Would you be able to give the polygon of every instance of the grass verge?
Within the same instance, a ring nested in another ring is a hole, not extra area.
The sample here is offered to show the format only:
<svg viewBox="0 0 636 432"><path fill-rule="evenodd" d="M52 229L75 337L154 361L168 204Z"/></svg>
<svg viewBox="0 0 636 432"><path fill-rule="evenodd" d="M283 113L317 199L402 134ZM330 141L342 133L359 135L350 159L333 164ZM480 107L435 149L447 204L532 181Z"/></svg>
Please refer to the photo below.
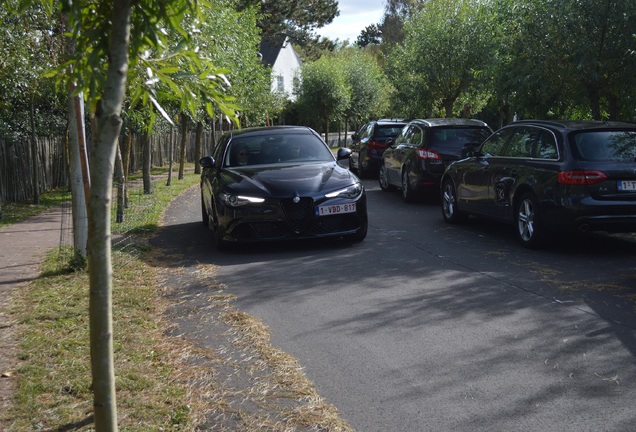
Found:
<svg viewBox="0 0 636 432"><path fill-rule="evenodd" d="M0 228L6 225L10 225L42 212L49 208L63 203L71 199L71 193L67 190L60 189L41 194L38 205L32 203L32 201L26 201L14 203L6 203L2 204L2 209L3 217L0 221Z"/></svg>
<svg viewBox="0 0 636 432"><path fill-rule="evenodd" d="M159 224L163 211L174 198L198 182L198 175L188 174L183 180L175 180L170 187L165 186L165 178L153 183L153 194L144 194L141 188L131 188L124 224L112 224L113 235L126 239L113 247L113 309L115 365L119 427L121 431L190 431L211 429L218 431L353 431L339 416L337 410L322 399L294 359L269 345L269 332L261 322L232 307L233 296L225 293L223 287L214 282L214 265L201 265L191 269L177 268L167 269L157 264L147 240ZM14 294L11 313L19 342L16 403L0 415L0 424L7 424L10 431L44 430L49 431L94 431L91 382L88 311L88 273L59 263L72 262L72 250L63 247L48 254L40 278ZM202 347L175 330L175 323L168 319L170 309L183 302L180 292L172 293L161 283L170 277L182 278L189 270L191 283L205 285L205 292L210 294L210 307L203 312L208 320L214 319L226 327L222 337L228 345L211 350Z"/></svg>
<svg viewBox="0 0 636 432"><path fill-rule="evenodd" d="M134 238L126 242L126 247L113 247L113 312L118 414L121 430L129 431L170 430L186 431L196 429L190 410L190 396L186 387L174 379L179 366L178 355L174 351L176 340L167 345L164 333L166 325L161 318L165 304L157 287L155 270L141 258L149 250L141 231L150 233L157 225L163 210L177 195L197 183L198 175L188 174L181 180L176 180L167 188L164 180L155 181L153 194L145 195L136 188L129 191L133 201L126 213L126 225L113 224L113 232L121 234L136 232ZM26 288L15 292L10 312L17 326L18 356L16 403L8 412L0 414L13 431L40 430L93 430L88 313L88 273L59 267L59 254L66 254L70 263L72 252L68 247L50 252L42 266L40 277Z"/></svg>

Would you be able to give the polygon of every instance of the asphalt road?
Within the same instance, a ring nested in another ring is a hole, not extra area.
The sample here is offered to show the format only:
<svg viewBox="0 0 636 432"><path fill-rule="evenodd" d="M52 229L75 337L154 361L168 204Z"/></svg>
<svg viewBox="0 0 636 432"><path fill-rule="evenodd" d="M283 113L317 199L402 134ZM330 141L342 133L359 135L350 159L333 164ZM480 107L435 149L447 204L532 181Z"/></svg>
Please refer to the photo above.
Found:
<svg viewBox="0 0 636 432"><path fill-rule="evenodd" d="M565 238L548 251L531 251L518 246L509 227L476 219L461 227L444 224L438 203L403 204L399 194L381 192L375 180L366 180L370 226L367 239L361 243L322 242L306 244L269 244L221 254L213 248L211 235L201 223L198 189L184 196L168 209L166 231L174 248L190 256L190 261L219 265L217 279L238 297L236 307L261 319L272 332L272 344L297 358L324 398L338 408L343 418L360 432L475 431L636 431L636 308L636 242L628 236L589 235Z"/></svg>

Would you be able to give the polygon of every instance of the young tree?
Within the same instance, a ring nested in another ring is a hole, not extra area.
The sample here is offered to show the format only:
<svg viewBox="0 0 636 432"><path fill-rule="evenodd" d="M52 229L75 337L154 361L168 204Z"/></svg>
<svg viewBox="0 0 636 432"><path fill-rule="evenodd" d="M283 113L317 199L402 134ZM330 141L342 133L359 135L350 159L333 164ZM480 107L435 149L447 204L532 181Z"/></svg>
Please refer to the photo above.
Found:
<svg viewBox="0 0 636 432"><path fill-rule="evenodd" d="M330 122L343 120L344 114L350 105L351 89L347 83L344 72L338 61L334 62L330 56L325 56L315 62L306 64L301 68L301 78L298 83L295 91L298 97L297 102L301 115L301 119L304 123L324 132L326 141L328 137Z"/></svg>
<svg viewBox="0 0 636 432"><path fill-rule="evenodd" d="M161 100L154 84L164 82L171 90L171 97L180 101L184 109L191 109L201 97L207 97L210 114L215 102L229 117L236 118L234 110L226 105L219 73L211 63L197 54L196 47L189 45L189 34L194 29L182 27L194 22L185 17L199 17L199 3L193 0L138 0L88 1L62 2L63 11L68 16L70 32L76 44L75 54L58 70L60 79L78 83L78 91L84 91L95 119L91 160L91 188L88 203L88 259L90 291L89 309L90 321L91 358L94 398L95 426L97 431L116 431L117 427L113 355L112 300L112 277L110 227L112 181L117 144L122 122L121 113L126 93L126 84L129 70L142 63L148 78L132 97L134 107L137 100L154 106L160 113L166 114L160 104ZM180 35L182 42L175 51L170 51L169 37L174 34ZM168 67L175 58L183 59L182 68ZM53 12L53 0L42 1ZM25 6L31 4L31 0L25 0Z"/></svg>
<svg viewBox="0 0 636 432"><path fill-rule="evenodd" d="M399 60L401 64L409 66L412 73L420 75L427 81L430 94L438 109L441 109L446 117L453 117L456 100L469 90L480 85L481 73L488 67L488 60L493 52L487 16L483 3L477 0L429 0L423 10L413 16L405 25L406 37L403 50L397 53L407 58Z"/></svg>

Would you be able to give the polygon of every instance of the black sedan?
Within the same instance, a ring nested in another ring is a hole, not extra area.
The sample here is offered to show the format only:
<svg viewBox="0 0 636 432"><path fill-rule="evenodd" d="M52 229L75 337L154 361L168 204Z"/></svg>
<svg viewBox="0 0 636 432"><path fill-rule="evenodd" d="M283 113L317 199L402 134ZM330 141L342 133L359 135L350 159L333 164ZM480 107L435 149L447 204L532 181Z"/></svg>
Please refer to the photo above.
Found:
<svg viewBox="0 0 636 432"><path fill-rule="evenodd" d="M341 147L335 156L316 132L308 127L292 126L253 128L226 132L219 141L212 156L203 157L200 162L203 169L201 177L201 202L203 223L213 231L217 247L223 249L233 244L263 241L341 237L354 241L364 240L367 232L367 208L365 191L358 178L337 162L348 160L351 150Z"/></svg>
<svg viewBox="0 0 636 432"><path fill-rule="evenodd" d="M636 232L636 124L615 122L569 121L520 121L504 127L488 138L472 156L449 165L443 177L441 188L443 217L449 223L456 223L466 219L468 215L481 216L513 224L518 238L524 246L532 248L546 245L557 233L574 230L587 231Z"/></svg>
<svg viewBox="0 0 636 432"><path fill-rule="evenodd" d="M383 152L379 175L379 185L383 191L390 191L397 188L401 189L404 202L413 202L428 192L437 195L441 178L447 165L452 161L460 159L467 148L474 148L483 142L492 132L486 123L475 119L441 118L439 119L416 119L409 122L402 130L395 140L388 140L389 147Z"/></svg>

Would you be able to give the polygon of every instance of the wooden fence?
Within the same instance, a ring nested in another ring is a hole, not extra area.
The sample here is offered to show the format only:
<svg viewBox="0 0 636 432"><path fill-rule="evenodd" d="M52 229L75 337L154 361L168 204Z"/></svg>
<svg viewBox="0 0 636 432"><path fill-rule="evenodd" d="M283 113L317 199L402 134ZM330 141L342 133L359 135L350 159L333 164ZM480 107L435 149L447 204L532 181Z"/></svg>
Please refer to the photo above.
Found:
<svg viewBox="0 0 636 432"><path fill-rule="evenodd" d="M39 175L38 191L41 193L55 189L68 187L69 181L67 149L67 143L64 137L40 137L37 141L37 159L32 156L30 141L9 142L0 140L0 203L24 201L33 198L33 168L35 159ZM170 144L173 144L173 162L178 163L180 156L181 135L177 132L150 135L152 166L164 166L169 163ZM136 173L142 170L143 157L142 152L142 136L137 134L132 136L129 173ZM202 155L212 154L213 145L217 142L220 135L219 131L204 130L202 137ZM329 135L328 144L332 147L345 146L350 139L347 134L337 132ZM186 161L194 162L196 132L189 132L186 144Z"/></svg>

